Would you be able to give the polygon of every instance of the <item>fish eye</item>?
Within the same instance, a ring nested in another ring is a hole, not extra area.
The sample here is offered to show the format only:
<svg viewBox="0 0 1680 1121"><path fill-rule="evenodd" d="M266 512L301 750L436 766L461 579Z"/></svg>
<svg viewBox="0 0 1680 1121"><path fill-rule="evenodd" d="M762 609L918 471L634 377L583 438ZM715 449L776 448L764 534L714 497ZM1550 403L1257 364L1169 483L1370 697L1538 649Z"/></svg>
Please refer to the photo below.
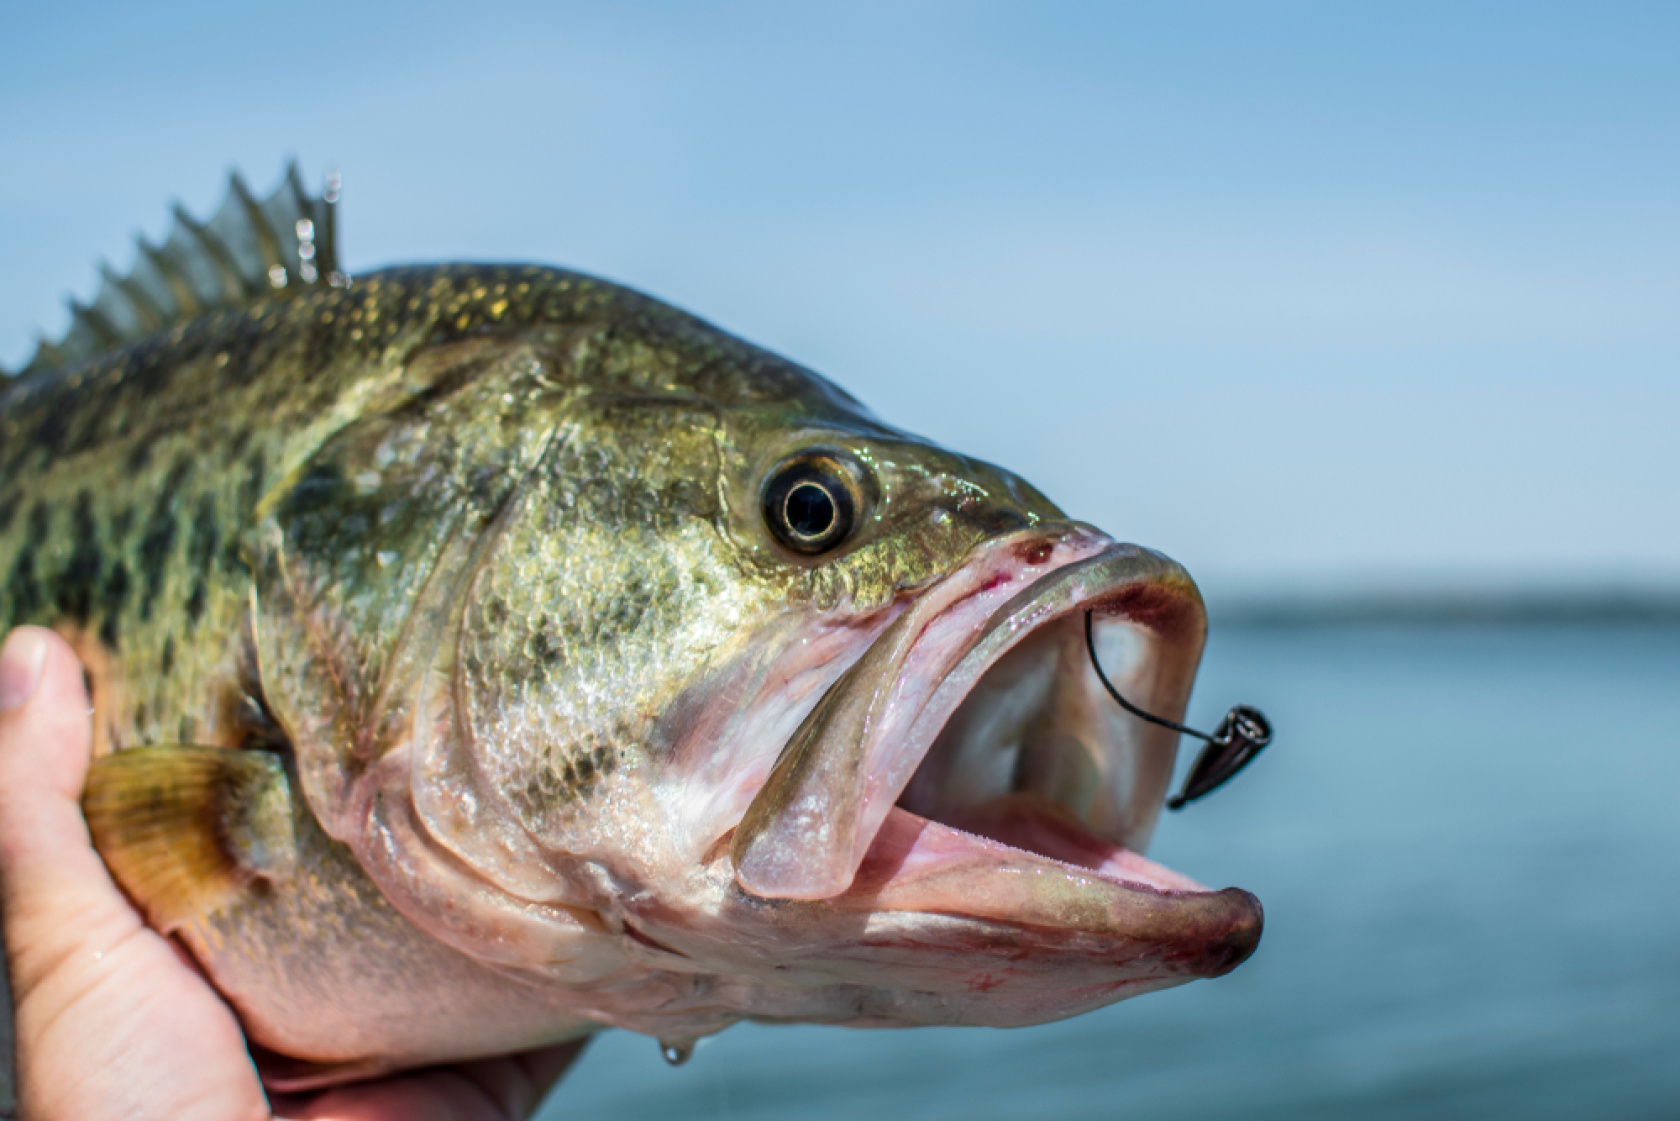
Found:
<svg viewBox="0 0 1680 1121"><path fill-rule="evenodd" d="M772 536L784 547L803 556L817 556L831 551L847 541L855 526L860 503L854 471L832 454L807 453L781 463L770 475L763 491L763 515Z"/></svg>

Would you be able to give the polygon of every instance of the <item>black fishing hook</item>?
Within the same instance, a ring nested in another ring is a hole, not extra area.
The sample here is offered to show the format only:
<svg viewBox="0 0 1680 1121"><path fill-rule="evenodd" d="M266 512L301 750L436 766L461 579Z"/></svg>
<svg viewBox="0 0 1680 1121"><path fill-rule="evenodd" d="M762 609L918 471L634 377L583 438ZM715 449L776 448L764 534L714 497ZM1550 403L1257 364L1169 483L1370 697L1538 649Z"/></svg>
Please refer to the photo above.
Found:
<svg viewBox="0 0 1680 1121"><path fill-rule="evenodd" d="M1176 811L1192 800L1205 796L1234 777L1272 741L1272 730L1265 716L1255 708L1240 705L1232 708L1211 735L1152 714L1128 702L1111 682L1099 664L1094 642L1092 609L1085 612L1085 639L1091 663L1104 688L1122 708L1143 720L1198 738L1206 743L1187 777L1183 790L1166 802L1167 808Z"/></svg>

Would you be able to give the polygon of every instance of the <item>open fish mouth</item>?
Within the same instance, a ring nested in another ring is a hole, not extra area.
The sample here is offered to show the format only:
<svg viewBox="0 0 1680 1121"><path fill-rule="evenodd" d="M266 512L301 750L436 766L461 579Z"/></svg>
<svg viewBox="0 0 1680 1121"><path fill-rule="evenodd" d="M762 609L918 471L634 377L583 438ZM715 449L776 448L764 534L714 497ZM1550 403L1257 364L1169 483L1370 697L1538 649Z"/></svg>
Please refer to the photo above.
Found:
<svg viewBox="0 0 1680 1121"><path fill-rule="evenodd" d="M1020 531L982 544L956 572L920 595L837 681L793 736L735 833L732 851L738 888L757 898L824 901L843 909L943 915L1028 933L1028 940L1104 959L1113 977L1160 984L1227 972L1253 953L1263 922L1258 900L1240 889L1213 891L1142 857L1174 769L1178 732L1145 722L1113 705L1090 664L1082 627L1092 612L1096 649L1112 680L1146 710L1174 720L1183 716L1205 635L1205 614L1195 584L1176 562L1074 523Z"/></svg>

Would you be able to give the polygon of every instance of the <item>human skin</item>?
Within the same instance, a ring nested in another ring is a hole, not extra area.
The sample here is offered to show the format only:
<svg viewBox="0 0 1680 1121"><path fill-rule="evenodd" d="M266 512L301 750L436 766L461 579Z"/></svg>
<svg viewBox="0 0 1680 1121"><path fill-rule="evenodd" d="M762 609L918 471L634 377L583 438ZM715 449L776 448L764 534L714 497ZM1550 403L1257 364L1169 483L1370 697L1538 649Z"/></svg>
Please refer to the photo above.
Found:
<svg viewBox="0 0 1680 1121"><path fill-rule="evenodd" d="M582 1041L513 1056L433 1068L300 1097L266 1097L235 1016L186 956L148 926L114 883L91 843L80 805L91 754L89 707L81 665L66 642L42 627L20 627L10 633L0 651L0 907L14 1003L18 1108L23 1121L95 1121L159 1116L188 1121L265 1121L270 1118L327 1121L514 1121L529 1116L581 1049Z"/></svg>

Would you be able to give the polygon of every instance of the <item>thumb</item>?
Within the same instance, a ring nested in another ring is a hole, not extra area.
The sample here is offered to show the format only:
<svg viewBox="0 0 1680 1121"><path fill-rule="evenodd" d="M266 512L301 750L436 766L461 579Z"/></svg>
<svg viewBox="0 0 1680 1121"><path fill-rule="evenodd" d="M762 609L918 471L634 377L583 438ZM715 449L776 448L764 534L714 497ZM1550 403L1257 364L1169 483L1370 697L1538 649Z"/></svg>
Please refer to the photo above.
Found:
<svg viewBox="0 0 1680 1121"><path fill-rule="evenodd" d="M17 1000L21 1002L49 970L82 947L122 938L140 924L137 916L118 892L92 846L79 804L90 761L91 730L81 665L67 643L51 632L37 627L19 627L0 646L0 906Z"/></svg>
<svg viewBox="0 0 1680 1121"><path fill-rule="evenodd" d="M26 626L13 631L0 649L0 908L13 991L19 1112L35 1118L102 1118L152 1116L183 1119L269 1116L234 1015L164 940L151 931L117 888L94 849L79 805L90 764L91 730L81 665L68 645L51 631Z"/></svg>

